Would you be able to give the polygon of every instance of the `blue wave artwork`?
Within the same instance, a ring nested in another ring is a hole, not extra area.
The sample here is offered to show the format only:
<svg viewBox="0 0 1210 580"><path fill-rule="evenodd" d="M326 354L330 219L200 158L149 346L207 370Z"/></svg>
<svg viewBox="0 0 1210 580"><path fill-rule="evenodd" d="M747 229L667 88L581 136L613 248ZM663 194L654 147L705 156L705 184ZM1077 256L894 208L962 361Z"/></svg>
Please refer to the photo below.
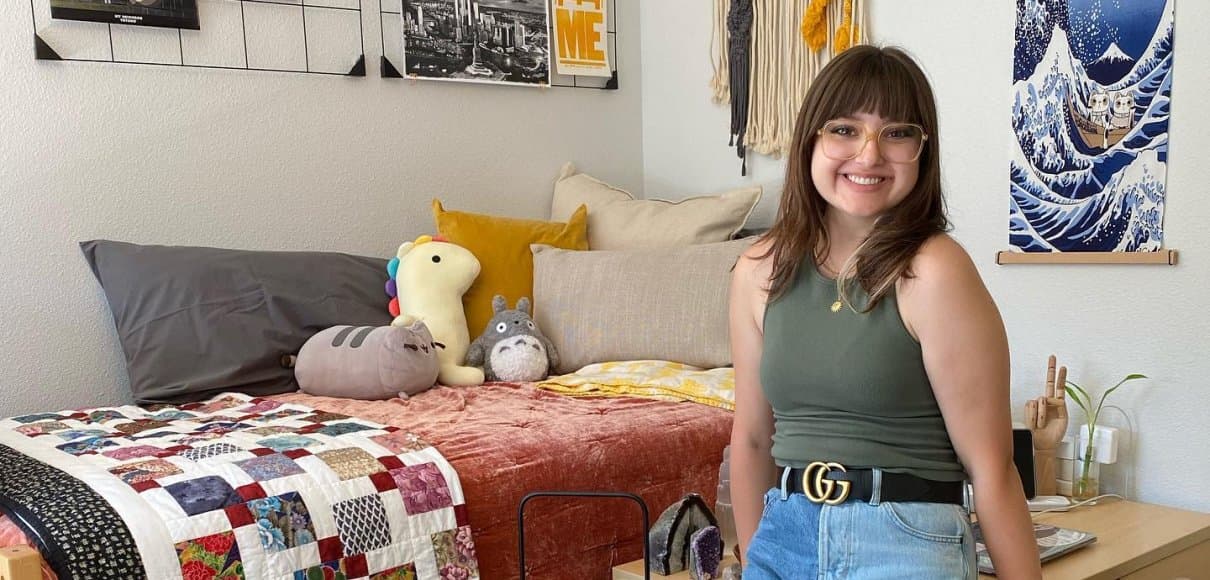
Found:
<svg viewBox="0 0 1210 580"><path fill-rule="evenodd" d="M1016 143L1010 165L1011 193L1009 233L1011 249L1024 252L1154 251L1162 248L1173 48L1173 0L1017 0L1012 120Z"/></svg>

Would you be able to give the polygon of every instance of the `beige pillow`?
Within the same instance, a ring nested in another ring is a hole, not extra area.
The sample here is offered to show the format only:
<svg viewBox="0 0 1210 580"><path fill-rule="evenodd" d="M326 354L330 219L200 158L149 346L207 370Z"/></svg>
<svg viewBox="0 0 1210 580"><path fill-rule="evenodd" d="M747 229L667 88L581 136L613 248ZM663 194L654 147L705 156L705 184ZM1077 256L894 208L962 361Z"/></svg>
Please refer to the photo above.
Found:
<svg viewBox="0 0 1210 580"><path fill-rule="evenodd" d="M533 244L535 322L558 349L560 360L557 373L573 372L589 364L609 361L662 360L678 362L702 368L715 368L730 365L728 303L730 272L739 255L754 241L754 237L726 242L691 246L660 251L571 251Z"/></svg>
<svg viewBox="0 0 1210 580"><path fill-rule="evenodd" d="M695 197L673 202L661 200L636 199L627 191L611 186L583 173L578 173L570 162L563 167L555 184L551 212L551 221L565 222L580 205L588 206L588 234L590 250L620 250L683 246L728 241L742 228L760 199L762 191L760 187L737 189L714 196Z"/></svg>

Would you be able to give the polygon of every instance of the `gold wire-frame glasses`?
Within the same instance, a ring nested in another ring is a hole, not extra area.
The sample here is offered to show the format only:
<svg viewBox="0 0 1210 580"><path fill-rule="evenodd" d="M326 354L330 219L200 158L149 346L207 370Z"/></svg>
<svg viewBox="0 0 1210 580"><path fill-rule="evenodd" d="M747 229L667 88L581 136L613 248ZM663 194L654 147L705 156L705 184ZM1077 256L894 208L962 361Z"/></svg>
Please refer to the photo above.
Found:
<svg viewBox="0 0 1210 580"><path fill-rule="evenodd" d="M816 132L820 139L824 155L835 160L844 161L856 158L865 148L869 141L876 140L880 154L888 161L894 163L910 163L918 160L929 136L921 125L913 123L893 123L885 125L876 132L872 132L866 125L857 122L841 120L831 120Z"/></svg>

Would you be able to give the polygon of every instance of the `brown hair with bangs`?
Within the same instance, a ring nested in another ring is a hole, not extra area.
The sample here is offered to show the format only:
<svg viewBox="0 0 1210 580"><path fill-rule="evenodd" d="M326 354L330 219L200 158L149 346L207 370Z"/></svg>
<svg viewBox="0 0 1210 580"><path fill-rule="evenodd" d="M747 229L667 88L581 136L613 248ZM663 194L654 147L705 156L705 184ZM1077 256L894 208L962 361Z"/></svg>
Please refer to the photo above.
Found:
<svg viewBox="0 0 1210 580"><path fill-rule="evenodd" d="M915 188L898 204L879 217L872 232L841 269L837 280L838 298L851 306L846 291L849 280L856 280L870 296L864 311L872 310L901 277L911 277L910 262L923 243L932 235L949 230L941 188L936 107L933 92L921 67L899 48L857 45L831 59L810 86L798 114L780 204L774 224L761 238L772 242L768 252L760 258L773 257L769 302L779 299L790 287L808 255L820 266L826 258L831 247L824 219L827 204L815 187L809 171L818 132L828 120L860 113L876 114L895 121L920 124L928 136L918 161L920 168Z"/></svg>

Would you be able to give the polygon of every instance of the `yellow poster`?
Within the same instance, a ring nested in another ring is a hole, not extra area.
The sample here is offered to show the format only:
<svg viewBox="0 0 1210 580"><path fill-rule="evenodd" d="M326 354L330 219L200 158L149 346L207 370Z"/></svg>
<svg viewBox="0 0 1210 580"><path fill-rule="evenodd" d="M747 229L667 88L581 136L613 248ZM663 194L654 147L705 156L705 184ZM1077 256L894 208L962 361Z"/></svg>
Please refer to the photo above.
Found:
<svg viewBox="0 0 1210 580"><path fill-rule="evenodd" d="M608 77L612 75L608 53L607 15L606 10L607 0L554 0L554 16L553 20L555 33L554 54L556 61L556 73L563 75L579 75Z"/></svg>

